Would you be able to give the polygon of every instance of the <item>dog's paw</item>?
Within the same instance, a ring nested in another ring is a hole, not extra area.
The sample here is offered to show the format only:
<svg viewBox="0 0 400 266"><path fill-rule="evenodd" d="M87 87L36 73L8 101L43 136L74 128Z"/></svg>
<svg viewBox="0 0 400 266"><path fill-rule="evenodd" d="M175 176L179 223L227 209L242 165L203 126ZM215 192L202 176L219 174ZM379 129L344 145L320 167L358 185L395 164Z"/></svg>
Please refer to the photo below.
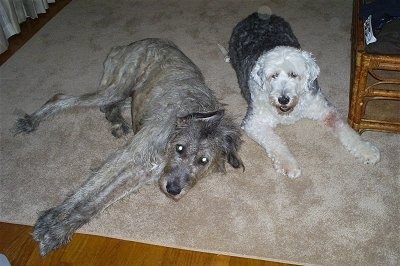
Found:
<svg viewBox="0 0 400 266"><path fill-rule="evenodd" d="M22 133L30 133L34 131L38 125L38 122L33 119L33 117L27 114L24 115L24 116L18 119L11 130L11 132L15 135Z"/></svg>
<svg viewBox="0 0 400 266"><path fill-rule="evenodd" d="M277 172L284 175L292 179L299 177L301 174L301 170L298 166L296 161L294 159L293 161L275 162L274 163L274 167Z"/></svg>
<svg viewBox="0 0 400 266"><path fill-rule="evenodd" d="M119 123L117 124L113 124L111 130L112 135L116 138L120 138L125 135L127 135L131 132L131 128L130 127L127 123Z"/></svg>
<svg viewBox="0 0 400 266"><path fill-rule="evenodd" d="M74 231L69 224L67 220L62 220L63 214L56 209L58 208L54 208L46 211L39 217L34 227L34 230L32 234L33 239L39 242L40 252L41 255L44 256L50 252L64 245L69 242L71 238Z"/></svg>
<svg viewBox="0 0 400 266"><path fill-rule="evenodd" d="M362 142L356 148L353 152L354 156L360 160L365 164L371 164L373 165L380 161L380 153L379 149L370 143L368 142Z"/></svg>

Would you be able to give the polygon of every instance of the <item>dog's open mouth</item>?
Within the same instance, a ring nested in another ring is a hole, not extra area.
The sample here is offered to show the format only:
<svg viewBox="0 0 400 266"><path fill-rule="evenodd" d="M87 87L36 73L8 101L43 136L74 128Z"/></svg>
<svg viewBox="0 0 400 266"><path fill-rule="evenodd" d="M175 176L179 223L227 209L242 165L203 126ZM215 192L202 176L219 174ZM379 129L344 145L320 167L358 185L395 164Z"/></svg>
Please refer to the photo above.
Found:
<svg viewBox="0 0 400 266"><path fill-rule="evenodd" d="M287 115L293 111L297 105L298 101L297 97L292 97L292 101L288 102L290 103L285 104L277 103L279 102L275 101L273 103L276 108L278 113L282 115Z"/></svg>
<svg viewBox="0 0 400 266"><path fill-rule="evenodd" d="M279 110L283 113L285 113L290 112L293 108L291 106L287 106L281 105L283 106L279 106Z"/></svg>

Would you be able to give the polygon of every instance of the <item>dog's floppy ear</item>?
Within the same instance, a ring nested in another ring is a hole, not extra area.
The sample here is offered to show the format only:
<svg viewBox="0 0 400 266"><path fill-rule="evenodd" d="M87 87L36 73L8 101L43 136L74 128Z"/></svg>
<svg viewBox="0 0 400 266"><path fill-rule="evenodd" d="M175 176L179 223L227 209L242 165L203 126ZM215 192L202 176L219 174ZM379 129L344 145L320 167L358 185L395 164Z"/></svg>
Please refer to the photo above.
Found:
<svg viewBox="0 0 400 266"><path fill-rule="evenodd" d="M227 155L226 153L227 158L227 162L234 168L238 168L242 167L244 172L245 168L245 167L241 159L238 154L238 150L241 144L241 142L240 135L235 133L236 134L229 134L225 136L225 140L227 145Z"/></svg>
<svg viewBox="0 0 400 266"><path fill-rule="evenodd" d="M197 121L206 122L207 124L208 125L212 127L218 125L220 122L224 114L224 110L223 109L211 112L207 112L199 113L201 112L192 113L182 117L178 117L176 123L176 124L178 128L182 128L187 126L193 121Z"/></svg>
<svg viewBox="0 0 400 266"><path fill-rule="evenodd" d="M265 79L265 74L264 69L260 63L258 62L257 62L254 67L251 73L251 77L260 87L264 87L263 86Z"/></svg>
<svg viewBox="0 0 400 266"><path fill-rule="evenodd" d="M238 168L242 167L244 172L245 171L245 167L241 159L238 154L238 150L241 143L240 134L235 132L235 133L231 132L234 134L229 134L224 137L224 150L225 148L224 155L226 156L225 160L217 160L216 163L216 168L218 172L226 173L225 162L227 162L234 168Z"/></svg>
<svg viewBox="0 0 400 266"><path fill-rule="evenodd" d="M320 72L320 69L312 55L312 54L306 51L302 51L302 56L304 57L307 69L307 75L308 73L307 82L307 87L311 89L315 80L316 80Z"/></svg>

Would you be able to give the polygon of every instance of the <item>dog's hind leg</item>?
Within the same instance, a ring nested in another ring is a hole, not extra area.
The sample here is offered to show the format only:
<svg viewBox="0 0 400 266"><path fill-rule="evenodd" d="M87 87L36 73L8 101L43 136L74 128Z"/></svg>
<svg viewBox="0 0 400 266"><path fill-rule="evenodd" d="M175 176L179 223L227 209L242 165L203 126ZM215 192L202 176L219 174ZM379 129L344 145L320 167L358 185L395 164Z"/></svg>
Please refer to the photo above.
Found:
<svg viewBox="0 0 400 266"><path fill-rule="evenodd" d="M105 106L109 105L114 102L118 102L124 99L116 95L110 98L108 94L107 96L104 91L99 91L101 92L90 93L79 96L70 96L62 94L56 94L51 98L40 108L32 114L26 114L21 118L18 119L12 130L15 134L24 133L29 133L35 130L41 122L49 117L54 115L62 111L76 106L87 107Z"/></svg>
<svg viewBox="0 0 400 266"><path fill-rule="evenodd" d="M122 107L120 103L116 103L118 104L112 104L101 109L105 112L106 119L112 124L112 128L111 131L114 137L119 138L123 136L123 135L127 135L131 130L131 128L128 122L124 119L122 115L121 110Z"/></svg>
<svg viewBox="0 0 400 266"><path fill-rule="evenodd" d="M28 133L34 131L43 120L62 111L76 106L85 107L99 107L102 112L106 113L112 123L118 123L122 122L119 108L130 95L134 87L134 83L135 75L128 75L127 69L134 72L136 69L135 61L133 61L132 66L128 67L123 64L119 64L118 58L113 58L118 56L123 58L124 55L123 50L116 48L110 54L104 64L104 73L98 91L96 92L84 94L80 96L70 96L62 94L56 94L51 98L40 108L32 114L25 114L24 117L18 119L13 129L14 134L23 133ZM113 107L118 107L115 111ZM127 123L123 123L124 128ZM121 77L125 77L123 81ZM124 132L125 128L122 131Z"/></svg>

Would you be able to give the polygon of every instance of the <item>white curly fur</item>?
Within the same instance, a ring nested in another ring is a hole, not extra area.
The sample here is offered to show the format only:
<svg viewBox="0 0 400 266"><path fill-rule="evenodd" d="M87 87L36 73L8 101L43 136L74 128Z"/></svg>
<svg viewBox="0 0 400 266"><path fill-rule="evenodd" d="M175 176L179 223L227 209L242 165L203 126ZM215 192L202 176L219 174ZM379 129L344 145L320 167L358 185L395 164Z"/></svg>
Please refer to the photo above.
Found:
<svg viewBox="0 0 400 266"><path fill-rule="evenodd" d="M320 70L318 66L310 53L296 48L285 46L279 46L260 56L251 72L248 84L251 96L250 104L247 115L243 122L242 127L248 135L262 146L272 160L277 171L291 178L295 178L301 176L301 171L295 159L282 139L272 130L279 124L291 124L303 118L317 120L339 138L344 147L352 154L366 164L374 164L380 160L379 150L371 144L362 140L359 135L344 122L337 110L327 100L319 88L316 80Z"/></svg>

